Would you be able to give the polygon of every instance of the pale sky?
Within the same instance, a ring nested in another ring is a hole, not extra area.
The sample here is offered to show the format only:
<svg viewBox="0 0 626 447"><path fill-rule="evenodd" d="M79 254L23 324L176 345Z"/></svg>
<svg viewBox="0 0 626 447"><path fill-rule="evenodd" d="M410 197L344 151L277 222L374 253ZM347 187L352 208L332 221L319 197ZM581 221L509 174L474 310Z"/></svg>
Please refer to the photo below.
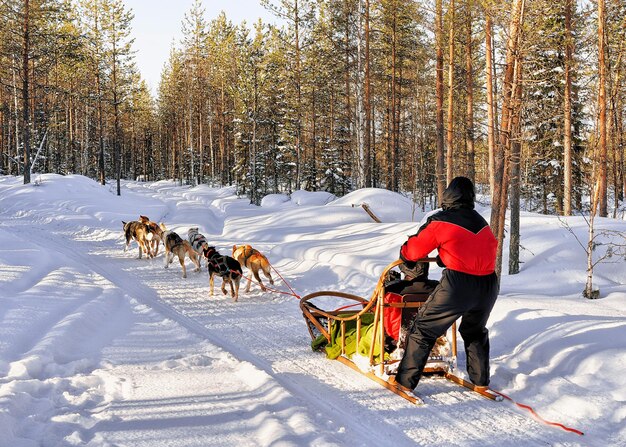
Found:
<svg viewBox="0 0 626 447"><path fill-rule="evenodd" d="M156 93L162 69L169 56L170 49L173 41L179 42L182 36L181 31L181 26L184 15L189 12L194 1L190 0L124 0L127 9L132 9L135 16L132 25L132 34L135 39L134 48L136 52L136 62L143 77L147 82L153 93ZM260 4L260 0L202 0L207 21L214 19L222 10L225 14L235 25L245 20L250 25L260 17L266 22L275 23L277 19Z"/></svg>

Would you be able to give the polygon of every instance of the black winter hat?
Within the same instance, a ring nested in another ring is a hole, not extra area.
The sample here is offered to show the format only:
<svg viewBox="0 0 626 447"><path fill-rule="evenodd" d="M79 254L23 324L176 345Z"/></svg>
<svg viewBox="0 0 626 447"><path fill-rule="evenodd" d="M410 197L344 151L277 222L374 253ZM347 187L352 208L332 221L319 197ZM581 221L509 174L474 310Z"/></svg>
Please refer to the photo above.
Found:
<svg viewBox="0 0 626 447"><path fill-rule="evenodd" d="M473 209L475 196L474 186L471 180L466 177L459 176L454 178L443 193L442 208L445 209L466 208Z"/></svg>

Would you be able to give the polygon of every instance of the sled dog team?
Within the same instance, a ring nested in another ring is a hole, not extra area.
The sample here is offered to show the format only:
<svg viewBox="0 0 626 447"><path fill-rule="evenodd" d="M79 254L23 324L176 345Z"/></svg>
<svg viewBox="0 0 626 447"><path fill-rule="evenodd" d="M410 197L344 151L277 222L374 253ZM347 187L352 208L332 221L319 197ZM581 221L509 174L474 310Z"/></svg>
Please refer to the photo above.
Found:
<svg viewBox="0 0 626 447"><path fill-rule="evenodd" d="M251 272L263 291L266 289L258 273L262 271L271 284L274 284L271 274L269 261L264 255L249 245L233 245L232 256L223 255L218 252L215 247L210 245L204 235L198 232L198 227L189 228L186 241L175 232L167 229L164 223L157 223L152 221L146 216L140 215L139 220L126 222L122 221L125 240L125 252L133 240L137 242L139 250L137 258L141 259L143 254L150 258L156 257L159 250L159 243L163 244L165 251L165 268L168 268L176 255L182 268L182 277L186 278L185 256L189 258L196 267L194 271L200 271L203 258L209 274L210 296L214 291L214 280L216 276L222 278L222 292L227 295L226 284L230 286L231 297L234 301L238 301L239 285L243 274L242 265ZM248 278L246 293L250 290L252 279Z"/></svg>

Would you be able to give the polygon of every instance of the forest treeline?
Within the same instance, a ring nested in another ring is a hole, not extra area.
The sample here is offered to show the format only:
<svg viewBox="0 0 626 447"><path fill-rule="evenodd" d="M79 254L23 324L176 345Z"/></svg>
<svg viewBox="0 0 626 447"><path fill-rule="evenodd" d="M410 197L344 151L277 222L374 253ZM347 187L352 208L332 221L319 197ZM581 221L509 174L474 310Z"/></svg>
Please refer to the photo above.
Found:
<svg viewBox="0 0 626 447"><path fill-rule="evenodd" d="M0 0L0 172L30 178L31 172L79 173L102 181L123 178L155 180L171 177L191 184L235 185L255 203L268 193L323 189L340 195L361 187L379 187L412 194L419 205L435 205L447 181L457 175L469 176L492 198L495 230L508 206L564 215L588 209L590 201L603 217L624 210L624 157L626 5L622 0L598 0L589 2L533 0L261 0L276 17L276 23L233 23L223 14L208 20L200 0L194 3L181 24L182 37L170 51L155 98L133 64L132 13L121 0Z"/></svg>

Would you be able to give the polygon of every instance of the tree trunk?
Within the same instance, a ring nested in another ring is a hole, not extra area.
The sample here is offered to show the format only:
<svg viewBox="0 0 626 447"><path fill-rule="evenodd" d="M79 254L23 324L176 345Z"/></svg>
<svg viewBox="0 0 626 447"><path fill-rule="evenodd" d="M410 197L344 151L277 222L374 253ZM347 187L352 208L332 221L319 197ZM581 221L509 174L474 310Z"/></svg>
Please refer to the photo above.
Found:
<svg viewBox="0 0 626 447"><path fill-rule="evenodd" d="M594 264L593 260L595 232L594 227L595 215L596 215L599 203L599 198L601 187L600 179L597 179L592 189L591 200L591 206L589 222L587 249L586 248L587 256L587 279L583 295L585 298L594 299L599 297L599 290L594 291L593 284L593 272Z"/></svg>
<svg viewBox="0 0 626 447"><path fill-rule="evenodd" d="M453 114L454 110L454 67L455 45L455 5L454 0L450 0L449 9L449 59L448 82L448 100L447 123L447 157L446 176L448 185L453 178L454 174L454 118Z"/></svg>
<svg viewBox="0 0 626 447"><path fill-rule="evenodd" d="M617 126L615 130L617 134L617 146L619 149L620 180L621 200L626 200L626 173L623 171L626 171L626 164L624 160L624 154L625 150L624 145L624 121L623 114L617 114ZM624 110L624 103L623 97L620 102L621 108L620 106L619 110Z"/></svg>
<svg viewBox="0 0 626 447"><path fill-rule="evenodd" d="M598 122L599 144L599 159L598 172L600 184L599 199L599 216L604 217L608 216L607 201L607 116L606 85L606 62L605 58L606 50L606 44L604 27L606 21L605 0L598 0L598 63L599 75L598 100L599 118Z"/></svg>
<svg viewBox="0 0 626 447"><path fill-rule="evenodd" d="M213 112L211 108L211 102L209 98L207 110L208 110L208 121L209 143L209 151L211 167L211 181L215 181L216 173L216 167L217 159L214 148L213 141Z"/></svg>
<svg viewBox="0 0 626 447"><path fill-rule="evenodd" d="M74 125L73 108L72 101L70 96L68 101L67 114L67 120L68 144L68 148L70 152L69 160L70 172L77 172L77 166L75 154L74 141Z"/></svg>
<svg viewBox="0 0 626 447"><path fill-rule="evenodd" d="M435 28L436 48L436 158L435 163L437 187L437 195L438 203L441 204L443 197L443 193L446 187L446 182L444 144L443 104L443 15L442 0L436 0Z"/></svg>
<svg viewBox="0 0 626 447"><path fill-rule="evenodd" d="M495 198L495 158L497 135L496 137L497 120L494 96L494 75L493 52L493 26L490 11L485 10L486 19L485 26L486 56L486 82L487 104L487 116L488 122L487 126L488 146L488 172L491 196Z"/></svg>
<svg viewBox="0 0 626 447"><path fill-rule="evenodd" d="M571 73L573 57L572 18L574 4L574 0L565 0L565 41L564 80L565 84L564 89L564 183L563 210L563 214L567 216L571 215L572 193L572 125L571 121L572 117L572 84Z"/></svg>
<svg viewBox="0 0 626 447"><path fill-rule="evenodd" d="M512 133L510 167L510 230L509 253L509 274L515 274L519 273L520 255L520 172L521 150L521 111L522 89L522 73L523 63L519 57L516 66L516 85L514 95L514 106L511 129L512 127Z"/></svg>
<svg viewBox="0 0 626 447"><path fill-rule="evenodd" d="M472 16L472 12L473 0L467 0L466 27L466 77L467 99L467 114L466 135L467 157L467 176L475 184L475 160L474 137L474 125L473 102L473 67L472 44L472 31L473 27Z"/></svg>
<svg viewBox="0 0 626 447"><path fill-rule="evenodd" d="M397 168L398 159L397 158L398 153L397 132L397 119L396 117L397 111L397 47L396 10L394 8L392 30L392 65L391 88L391 125L390 129L391 135L391 164L390 168L391 178L391 191L398 191L399 181L398 183Z"/></svg>
<svg viewBox="0 0 626 447"><path fill-rule="evenodd" d="M195 164L195 157L193 131L193 110L192 97L191 94L189 98L188 111L189 114L188 119L188 143L187 147L189 151L190 159L190 175L191 181L193 186L195 186L196 177Z"/></svg>
<svg viewBox="0 0 626 447"><path fill-rule="evenodd" d="M380 179L378 177L378 171L376 155L376 122L373 118L371 121L371 128L372 126L371 132L372 162L372 187L378 187L380 183ZM374 117L376 116L375 111L375 104L372 104L371 112L371 116Z"/></svg>
<svg viewBox="0 0 626 447"><path fill-rule="evenodd" d="M317 128L316 100L317 92L314 87L312 90L311 106L312 108L312 128L311 151L311 176L313 180L313 184L315 189L317 188Z"/></svg>
<svg viewBox="0 0 626 447"><path fill-rule="evenodd" d="M119 107L118 98L118 92L117 73L118 69L117 62L117 51L116 44L114 41L112 49L113 53L112 78L112 82L114 114L114 134L113 138L114 146L114 167L116 179L117 196L121 196L121 186L120 182L121 172L121 162L120 137Z"/></svg>
<svg viewBox="0 0 626 447"><path fill-rule="evenodd" d="M106 181L105 167L104 144L103 116L103 114L99 70L97 70L96 75L97 90L98 102L98 130L99 152L98 163L99 173L99 177L101 185L105 185Z"/></svg>
<svg viewBox="0 0 626 447"><path fill-rule="evenodd" d="M370 54L370 0L365 0L365 20L364 27L365 49L364 60L365 64L364 71L365 96L364 100L365 116L365 154L364 167L366 175L365 182L365 187L372 187L372 174L371 159L372 155L371 136L372 125L371 104Z"/></svg>
<svg viewBox="0 0 626 447"><path fill-rule="evenodd" d="M89 162L91 158L91 152L89 134L90 134L89 123L89 104L90 104L87 100L85 103L83 120L82 137L81 165L81 174L87 177L88 173L88 168Z"/></svg>
<svg viewBox="0 0 626 447"><path fill-rule="evenodd" d="M362 0L358 1L358 22L357 45L357 64L356 71L357 77L355 85L356 89L355 93L356 97L356 112L355 127L357 150L357 180L356 184L357 188L364 188L366 185L366 171L365 160L366 160L364 131L365 111L363 93L363 64L364 60L362 47L363 45L363 36L361 22L361 13ZM313 110L313 121L315 112Z"/></svg>
<svg viewBox="0 0 626 447"><path fill-rule="evenodd" d="M622 41L617 52L617 57L615 65L615 75L612 81L612 86L610 96L610 105L611 115L609 119L607 132L611 139L611 152L613 156L612 162L614 197L614 205L613 218L616 218L619 207L619 201L624 199L624 192L622 188L623 182L623 158L624 152L622 144L622 130L620 125L621 107L620 94L621 86L622 64L622 57L624 49L624 42Z"/></svg>
<svg viewBox="0 0 626 447"><path fill-rule="evenodd" d="M220 99L221 97L220 106L220 147L221 169L221 185L224 186L227 184L228 174L227 170L228 168L228 163L226 149L226 118L225 89L224 80L222 80L221 84Z"/></svg>
<svg viewBox="0 0 626 447"><path fill-rule="evenodd" d="M24 0L23 38L22 59L23 76L22 89L22 113L23 125L22 140L23 144L24 184L31 183L30 174L30 158L31 154L30 141L30 127L29 104L30 100L29 91L29 65L30 43L30 23L29 19L30 11L29 0Z"/></svg>
<svg viewBox="0 0 626 447"><path fill-rule="evenodd" d="M495 192L492 202L491 227L498 241L498 246L496 262L496 272L500 276L502 267L502 253L504 238L504 226L507 207L508 187L508 173L507 164L511 146L511 128L514 104L515 86L515 68L518 57L520 27L523 25L525 0L514 0L511 9L511 18L508 35L506 59L506 66L503 84L503 98L501 128L499 135L499 142L498 149L495 155L495 173L494 180Z"/></svg>
<svg viewBox="0 0 626 447"><path fill-rule="evenodd" d="M199 174L198 183L204 183L205 174L204 169L204 161L205 157L204 150L203 127L202 125L203 119L202 109L199 105L198 124L198 145L200 160L199 169L198 176Z"/></svg>
<svg viewBox="0 0 626 447"><path fill-rule="evenodd" d="M13 92L15 119L15 156L13 159L15 166L15 174L17 177L20 173L19 156L20 149L19 130L19 107L18 90L17 83L16 74L18 63L17 57L14 61L13 74Z"/></svg>
<svg viewBox="0 0 626 447"><path fill-rule="evenodd" d="M104 151L104 134L102 98L102 91L100 65L100 61L99 42L96 42L96 49L94 65L97 97L97 114L98 130L97 128L99 149L98 156L98 164L99 180L102 186L106 184L105 156ZM98 26L99 24L98 8L95 8L94 27L94 34L99 38L100 34Z"/></svg>
<svg viewBox="0 0 626 447"><path fill-rule="evenodd" d="M301 141L302 125L302 101L301 82L300 37L299 32L300 20L298 4L298 0L295 0L294 6L295 46L296 68L295 76L296 86L296 109L296 164L296 171L295 175L296 189L300 189L301 185L302 155Z"/></svg>
<svg viewBox="0 0 626 447"><path fill-rule="evenodd" d="M257 71L257 66L255 63L253 75L254 79L253 86L253 102L252 125L252 139L250 159L250 169L252 178L250 184L250 196L252 200L252 203L259 205L260 204L260 200L258 188L259 182L257 170L257 125L258 103L258 94Z"/></svg>
<svg viewBox="0 0 626 447"><path fill-rule="evenodd" d="M386 189L393 190L393 186L392 177L393 173L392 168L393 164L392 151L392 143L391 141L393 133L391 128L393 120L391 117L392 109L392 93L393 95L391 79L387 83L387 88L385 116L385 135L387 171Z"/></svg>

